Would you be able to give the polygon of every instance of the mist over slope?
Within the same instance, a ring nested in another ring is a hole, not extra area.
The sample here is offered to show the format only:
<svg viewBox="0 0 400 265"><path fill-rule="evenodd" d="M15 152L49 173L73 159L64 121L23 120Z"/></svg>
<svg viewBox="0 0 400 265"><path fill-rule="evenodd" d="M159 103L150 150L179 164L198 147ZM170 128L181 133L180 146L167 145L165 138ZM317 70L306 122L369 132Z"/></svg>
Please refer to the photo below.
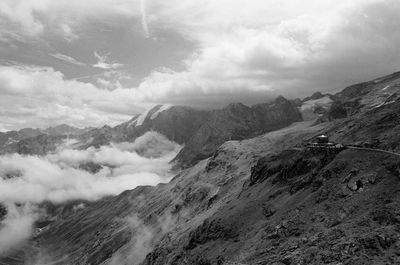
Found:
<svg viewBox="0 0 400 265"><path fill-rule="evenodd" d="M173 159L182 147L170 141L163 136L155 132L148 132L131 143L121 143L83 150L70 149L65 146L60 146L56 152L41 156L14 154L0 156L0 200L7 208L7 213L4 217L4 225L0 230L0 252L2 253L21 241L29 237L33 229L32 225L41 215L40 204L47 202L57 205L72 201L95 201L106 196L117 195L125 190L129 190L141 185L156 185L162 182L166 182L171 178L169 161ZM10 242L11 237L14 241Z"/></svg>

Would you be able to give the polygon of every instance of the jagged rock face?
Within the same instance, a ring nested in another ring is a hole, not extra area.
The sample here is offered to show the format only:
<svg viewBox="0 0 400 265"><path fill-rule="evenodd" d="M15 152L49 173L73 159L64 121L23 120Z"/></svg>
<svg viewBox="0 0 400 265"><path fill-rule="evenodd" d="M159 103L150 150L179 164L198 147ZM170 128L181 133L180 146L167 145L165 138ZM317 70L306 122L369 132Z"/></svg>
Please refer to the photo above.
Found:
<svg viewBox="0 0 400 265"><path fill-rule="evenodd" d="M278 97L276 100L269 104L261 104L253 106L252 108L255 112L257 117L261 124L260 124L262 132L272 131L283 127L297 121L301 121L302 119L301 115L298 110L294 107L292 103L286 99L282 97Z"/></svg>
<svg viewBox="0 0 400 265"><path fill-rule="evenodd" d="M18 131L12 131L6 132L4 133L0 132L0 147L25 139L30 137L34 137L40 135L42 132L38 129L25 128Z"/></svg>
<svg viewBox="0 0 400 265"><path fill-rule="evenodd" d="M58 144L60 144L64 138L63 136L52 136L41 134L34 137L30 137L8 145L3 148L0 152L1 154L10 153L15 153L29 155L44 155L55 150Z"/></svg>
<svg viewBox="0 0 400 265"><path fill-rule="evenodd" d="M301 115L295 106L289 101L282 97L278 97L274 102L270 103L256 105L251 108L239 103L229 105L224 109L212 112L208 121L200 127L200 128L177 156L175 160L184 166L189 166L200 160L210 156L214 153L219 145L228 140L240 140L284 127L294 122L302 120Z"/></svg>
<svg viewBox="0 0 400 265"><path fill-rule="evenodd" d="M228 140L243 139L247 135L254 132L252 129L259 128L259 123L252 109L242 104L232 104L221 110L212 112L208 121L203 124L196 132L182 150L177 156L176 160L183 165L187 166L192 164L211 155L221 143Z"/></svg>

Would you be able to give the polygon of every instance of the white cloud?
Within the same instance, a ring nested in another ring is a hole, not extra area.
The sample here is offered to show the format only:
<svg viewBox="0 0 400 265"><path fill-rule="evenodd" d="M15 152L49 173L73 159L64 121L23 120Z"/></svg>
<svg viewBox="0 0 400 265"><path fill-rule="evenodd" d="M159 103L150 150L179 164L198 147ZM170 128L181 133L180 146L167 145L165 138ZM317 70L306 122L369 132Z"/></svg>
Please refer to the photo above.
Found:
<svg viewBox="0 0 400 265"><path fill-rule="evenodd" d="M188 39L197 43L199 47L193 57L186 59L186 71L155 71L138 87L149 100L166 103L187 102L200 103L204 96L219 103L236 95L246 101L260 100L260 95L281 94L292 96L304 96L312 91L338 89L355 82L361 81L397 70L400 64L400 55L394 51L400 44L399 34L391 34L400 24L396 17L400 10L400 3L392 0L338 2L334 1L279 1L279 5L270 1L199 1L194 0L183 3L165 3L154 18L152 25L160 30L170 28L179 32Z"/></svg>
<svg viewBox="0 0 400 265"><path fill-rule="evenodd" d="M356 0L348 1L320 0L284 0L280 1L264 0L197 0L177 1L145 0L65 1L15 1L7 0L0 3L1 17L12 21L22 28L8 27L0 31L8 36L13 34L33 36L62 27L65 34L76 35L90 33L89 22L98 21L111 24L116 21L132 22L132 27L156 38L170 32L179 35L195 47L192 55L183 62L184 70L169 69L161 66L147 76L139 85L126 89L120 80L126 77L115 75L111 78L99 77L96 81L99 89L92 85L64 80L62 74L50 69L40 70L36 77L45 75L53 77L40 80L44 87L36 91L51 91L47 87L54 87L53 78L60 80L57 85L67 91L64 97L47 93L50 100L36 102L36 95L29 105L21 103L22 97L10 100L22 110L36 113L48 123L54 120L56 115L71 113L75 118L65 118L76 124L87 124L94 125L113 120L121 121L129 113L136 113L147 105L158 103L186 104L215 107L234 101L253 103L264 101L278 94L295 97L304 96L317 90L329 91L398 70L400 59L398 48L400 44L399 34L394 34L400 26L397 16L400 11L400 3L395 0ZM106 55L95 52L98 61L93 67L115 73L119 72L120 64L109 60ZM15 83L22 82L8 80L0 93L7 91L7 98L0 101L8 101L12 94L17 95L19 90ZM3 122L2 127L19 126L18 121L9 115ZM22 80L32 78L34 70L25 71ZM128 52L139 53L143 51L135 46ZM78 100L78 89L85 100ZM114 45L118 48L120 39L116 39ZM19 110L14 116L23 115ZM51 99L59 105L50 104ZM71 88L72 84L77 87L86 89Z"/></svg>
<svg viewBox="0 0 400 265"><path fill-rule="evenodd" d="M86 64L77 60L74 58L63 54L57 53L55 54L51 54L51 56L60 60L73 64L80 66L86 66Z"/></svg>
<svg viewBox="0 0 400 265"><path fill-rule="evenodd" d="M79 39L79 37L74 31L72 28L72 26L66 23L67 24L62 24L60 27L62 34L63 35L65 40L69 42L72 42L78 39Z"/></svg>
<svg viewBox="0 0 400 265"><path fill-rule="evenodd" d="M133 189L140 185L156 185L162 182L167 182L172 176L169 171L171 166L169 163L182 147L156 132L149 132L142 136L132 143L123 143L107 146L103 146L98 149L78 150L62 149L55 153L43 157L35 156L24 156L16 154L0 156L0 201L6 205L8 212L5 219L0 224L0 255L21 244L31 236L34 221L40 216L40 209L36 209L36 205L45 201L49 201L56 204L74 200L97 200L105 196L117 195L126 190ZM104 166L98 173L90 173L83 170L79 166L88 162L92 162ZM85 205L77 205L77 210Z"/></svg>
<svg viewBox="0 0 400 265"><path fill-rule="evenodd" d="M141 13L140 11L139 0L104 0L100 1L92 0L87 0L83 1L77 0L63 0L59 1L47 0L4 0L0 2L0 18L4 21L3 25L7 28L13 27L21 38L38 36L43 34L47 31L59 32L67 40L72 41L79 38L76 32L71 31L73 27L89 20L101 20L105 18L126 17L139 17ZM1 29L0 36L4 35Z"/></svg>
<svg viewBox="0 0 400 265"><path fill-rule="evenodd" d="M11 203L6 203L7 208L8 212L6 218L1 222L0 231L0 256L10 250L22 244L25 240L29 239L30 235L32 231L32 226L34 222L37 215L33 212L33 208L28 204L21 207L17 207Z"/></svg>
<svg viewBox="0 0 400 265"><path fill-rule="evenodd" d="M54 154L50 154L44 157L30 156L24 156L16 154L0 156L0 201L12 203L38 203L48 200L55 203L59 203L77 199L96 200L107 195L116 195L125 190L132 189L139 185L155 185L159 183L168 181L171 176L168 172L171 166L169 163L179 151L181 147L177 144L168 140L163 136L154 132L150 132L138 138L134 143L124 143L108 146L103 146L98 149L92 148L85 150L64 149ZM106 166L97 173L93 174L80 169L80 165L90 162ZM11 175L16 177L12 178L6 177Z"/></svg>
<svg viewBox="0 0 400 265"><path fill-rule="evenodd" d="M32 36L40 33L44 29L44 25L37 20L34 15L32 11L44 11L45 7L41 2L37 1L12 1L6 0L0 2L0 12L4 25L6 20L19 23L21 27L20 28L20 35L25 35Z"/></svg>
<svg viewBox="0 0 400 265"><path fill-rule="evenodd" d="M108 60L109 60L107 55L101 55L97 52L95 50L94 55L98 60L98 62L97 63L93 65L93 67L102 69L107 70L114 70L122 67L123 65L124 64L116 63L109 63Z"/></svg>
<svg viewBox="0 0 400 265"><path fill-rule="evenodd" d="M114 253L108 264L112 265L127 264L137 264L143 261L148 253L154 248L156 242L163 236L174 228L178 218L178 216L172 216L169 212L159 217L158 217L156 222L150 226L144 224L137 214L133 214L127 217L122 220L132 233L133 235L129 243L127 243L126 247L120 249Z"/></svg>
<svg viewBox="0 0 400 265"><path fill-rule="evenodd" d="M99 126L107 123L114 124L128 120L132 114L139 112L144 108L142 97L138 92L133 89L118 88L113 90L101 89L89 83L80 82L75 80L65 80L63 74L47 67L25 66L0 66L0 114L2 117L2 126L10 129L21 126L22 123L24 127L45 127L51 124L59 124L60 119L66 123L80 127L85 127L89 125Z"/></svg>
<svg viewBox="0 0 400 265"><path fill-rule="evenodd" d="M148 38L150 37L150 33L148 24L147 11L146 12L147 7L146 0L141 0L140 2L141 20L142 25L144 33L146 38Z"/></svg>

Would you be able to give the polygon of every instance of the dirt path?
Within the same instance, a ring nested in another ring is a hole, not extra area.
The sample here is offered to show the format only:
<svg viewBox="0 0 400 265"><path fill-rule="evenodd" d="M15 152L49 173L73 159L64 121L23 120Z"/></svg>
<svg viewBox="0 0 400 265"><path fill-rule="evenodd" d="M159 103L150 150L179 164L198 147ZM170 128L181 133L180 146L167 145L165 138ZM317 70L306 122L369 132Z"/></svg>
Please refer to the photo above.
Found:
<svg viewBox="0 0 400 265"><path fill-rule="evenodd" d="M365 148L349 146L347 146L348 149L357 150L369 151L385 153L386 154L393 155L399 157L400 157L400 154L398 153L393 152L381 149Z"/></svg>

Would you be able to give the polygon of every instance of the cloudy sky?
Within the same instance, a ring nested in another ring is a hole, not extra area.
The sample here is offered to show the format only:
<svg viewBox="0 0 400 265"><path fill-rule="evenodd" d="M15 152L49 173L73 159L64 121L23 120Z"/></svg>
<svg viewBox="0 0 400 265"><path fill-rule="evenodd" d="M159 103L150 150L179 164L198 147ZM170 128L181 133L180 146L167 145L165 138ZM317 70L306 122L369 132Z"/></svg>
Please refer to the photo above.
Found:
<svg viewBox="0 0 400 265"><path fill-rule="evenodd" d="M28 127L43 127L65 123L80 127L119 123L155 104L161 103L193 105L199 107L219 107L222 103L241 101L249 104L267 100L275 95L282 94L289 97L302 97L314 91L334 91L356 82L364 81L400 70L400 19L400 1L394 0L213 0L0 0L0 131Z"/></svg>

